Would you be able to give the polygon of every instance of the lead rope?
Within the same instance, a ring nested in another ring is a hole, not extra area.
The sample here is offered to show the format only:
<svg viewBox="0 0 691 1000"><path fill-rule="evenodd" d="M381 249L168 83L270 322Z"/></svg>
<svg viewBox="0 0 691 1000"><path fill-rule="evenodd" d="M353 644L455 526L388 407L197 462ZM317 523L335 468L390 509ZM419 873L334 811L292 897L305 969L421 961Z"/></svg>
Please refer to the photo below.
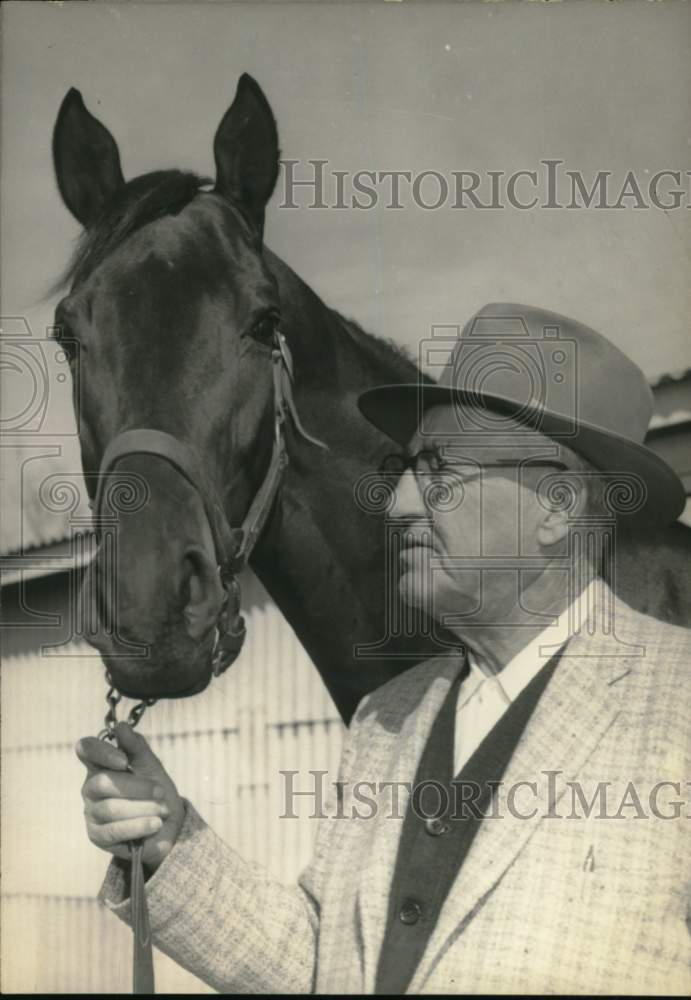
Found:
<svg viewBox="0 0 691 1000"><path fill-rule="evenodd" d="M151 996L155 991L152 945L142 860L142 841L133 841L129 843L131 872L130 887L133 940L133 979L132 992L137 995L146 994ZM122 696L112 684L110 676L106 670L106 680L110 687L105 698L109 706L104 719L104 727L98 735L99 739L116 743L115 730L117 723L117 706ZM155 703L155 699L147 699L136 704L128 715L127 724L135 729L146 709ZM128 770L133 773L132 767L128 764Z"/></svg>

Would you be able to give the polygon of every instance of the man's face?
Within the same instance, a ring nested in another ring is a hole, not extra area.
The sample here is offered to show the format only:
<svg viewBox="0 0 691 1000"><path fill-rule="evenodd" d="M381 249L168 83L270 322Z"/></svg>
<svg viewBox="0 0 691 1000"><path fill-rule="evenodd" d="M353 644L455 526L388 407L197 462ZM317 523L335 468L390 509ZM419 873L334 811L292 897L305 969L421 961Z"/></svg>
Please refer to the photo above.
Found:
<svg viewBox="0 0 691 1000"><path fill-rule="evenodd" d="M399 591L407 603L425 608L438 621L444 613L477 615L478 622L516 602L519 593L539 571L525 557L543 554L537 531L547 512L537 496L536 487L545 476L556 471L553 466L544 467L552 457L559 466L554 444L538 434L521 433L517 436L479 442L459 433L458 416L452 406L435 407L425 415L424 434L416 433L407 450L410 455L420 455L415 471L407 470L398 482L393 515L405 524L399 561L400 568Z"/></svg>

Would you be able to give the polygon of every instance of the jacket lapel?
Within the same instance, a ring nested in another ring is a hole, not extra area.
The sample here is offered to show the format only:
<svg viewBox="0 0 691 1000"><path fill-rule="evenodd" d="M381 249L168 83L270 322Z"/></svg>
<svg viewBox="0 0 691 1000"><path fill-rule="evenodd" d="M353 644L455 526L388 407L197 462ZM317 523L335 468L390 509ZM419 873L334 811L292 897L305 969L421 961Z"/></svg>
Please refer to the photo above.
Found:
<svg viewBox="0 0 691 1000"><path fill-rule="evenodd" d="M505 773L497 812L502 818L486 818L482 823L471 849L449 894L420 965L409 987L411 993L420 992L435 966L479 911L526 845L550 809L554 808L566 789L566 781L576 779L580 771L618 715L626 685L618 686L614 681L636 667L636 650L622 645L611 629L604 626L607 601L625 616L629 609L616 600L604 583L593 615L579 636L572 638L524 733L519 742ZM538 797L523 805L517 797L518 808L528 814L537 805L535 815L525 819L511 814L507 808L505 791L521 781L538 783ZM545 791L548 787L547 771L557 772L550 787L556 791L549 801Z"/></svg>

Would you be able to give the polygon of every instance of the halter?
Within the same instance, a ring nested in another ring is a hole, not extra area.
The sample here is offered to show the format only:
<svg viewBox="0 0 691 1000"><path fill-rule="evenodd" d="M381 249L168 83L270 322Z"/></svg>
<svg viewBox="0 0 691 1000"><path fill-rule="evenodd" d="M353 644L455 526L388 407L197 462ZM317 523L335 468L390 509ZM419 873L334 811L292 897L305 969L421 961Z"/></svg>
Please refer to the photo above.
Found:
<svg viewBox="0 0 691 1000"><path fill-rule="evenodd" d="M294 373L291 352L283 334L276 328L273 339L272 362L274 409L274 436L272 454L266 474L239 528L231 528L219 495L206 473L200 457L190 445L163 431L145 428L130 429L117 435L107 446L100 465L97 492L92 506L97 522L101 511L106 475L122 457L137 454L150 454L164 459L195 488L201 499L212 534L220 578L225 595L216 623L216 632L211 661L213 676L219 676L233 663L241 651L246 633L244 618L241 614L241 595L237 576L246 566L275 501L288 459L284 429L289 417L298 433L306 440L324 449L329 448L325 443L307 433L299 418L293 396Z"/></svg>

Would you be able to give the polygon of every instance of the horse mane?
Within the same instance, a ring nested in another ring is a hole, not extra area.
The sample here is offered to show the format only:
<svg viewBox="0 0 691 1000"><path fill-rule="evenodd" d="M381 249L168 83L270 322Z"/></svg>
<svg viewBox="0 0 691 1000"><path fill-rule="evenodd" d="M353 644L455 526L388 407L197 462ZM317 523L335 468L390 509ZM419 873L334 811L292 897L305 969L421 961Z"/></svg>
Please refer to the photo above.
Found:
<svg viewBox="0 0 691 1000"><path fill-rule="evenodd" d="M339 313L336 313L351 339L360 350L364 350L370 359L384 370L386 376L394 381L417 381L420 376L419 369L411 351L388 337L372 334L365 330L358 322Z"/></svg>
<svg viewBox="0 0 691 1000"><path fill-rule="evenodd" d="M193 200L202 187L213 182L190 171L166 170L144 174L126 183L108 203L95 223L84 231L68 264L53 288L54 293L68 285L78 284L107 257L135 232L147 224L165 216L176 215Z"/></svg>

